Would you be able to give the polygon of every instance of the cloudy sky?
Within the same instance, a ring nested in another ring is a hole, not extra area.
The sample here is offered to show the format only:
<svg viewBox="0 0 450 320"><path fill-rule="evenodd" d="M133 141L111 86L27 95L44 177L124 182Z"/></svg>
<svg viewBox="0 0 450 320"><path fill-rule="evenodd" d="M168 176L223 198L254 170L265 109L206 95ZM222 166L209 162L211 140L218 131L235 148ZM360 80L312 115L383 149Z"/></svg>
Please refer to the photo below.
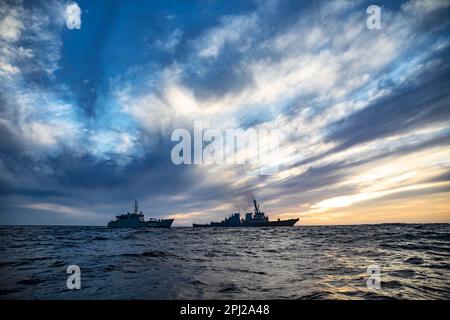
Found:
<svg viewBox="0 0 450 320"><path fill-rule="evenodd" d="M339 224L397 222L450 222L450 19L450 0L369 1L148 1L0 1L0 224L57 224L104 225L115 215L129 210L132 200L138 200L147 216L176 218L175 226L221 218L238 208L248 209L252 194L259 198L263 210L273 218L301 217L301 224ZM271 175L257 175L249 165L175 165L171 160L171 132L177 128L192 128L193 121L201 121L210 128L275 129L280 133L279 170ZM372 4L381 6L381 30L368 30L366 8Z"/></svg>

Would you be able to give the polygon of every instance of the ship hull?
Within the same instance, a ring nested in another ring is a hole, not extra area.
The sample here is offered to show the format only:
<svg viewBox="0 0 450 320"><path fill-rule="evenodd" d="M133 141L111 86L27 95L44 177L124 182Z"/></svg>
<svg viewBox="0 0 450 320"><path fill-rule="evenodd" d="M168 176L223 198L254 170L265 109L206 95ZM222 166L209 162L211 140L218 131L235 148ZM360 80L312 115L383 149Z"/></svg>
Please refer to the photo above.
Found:
<svg viewBox="0 0 450 320"><path fill-rule="evenodd" d="M107 226L111 228L170 228L174 220L175 219L161 219L159 220L154 220L142 222L126 221L113 221L109 222Z"/></svg>
<svg viewBox="0 0 450 320"><path fill-rule="evenodd" d="M193 224L193 227L197 228L202 227L281 227L294 226L297 221L298 223L299 219L297 218L295 219L279 220L275 221L249 222L241 222L237 224L217 223L211 222L213 223L207 224Z"/></svg>

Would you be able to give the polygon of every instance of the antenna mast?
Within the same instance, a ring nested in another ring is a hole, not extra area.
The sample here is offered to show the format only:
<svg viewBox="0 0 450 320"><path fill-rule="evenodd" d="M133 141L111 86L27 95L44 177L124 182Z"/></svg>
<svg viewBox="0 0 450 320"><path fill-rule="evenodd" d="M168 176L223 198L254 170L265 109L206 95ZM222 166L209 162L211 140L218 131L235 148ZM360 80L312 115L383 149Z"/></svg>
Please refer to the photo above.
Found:
<svg viewBox="0 0 450 320"><path fill-rule="evenodd" d="M137 201L135 200L133 208L134 209L134 213L137 214L138 212L139 207Z"/></svg>
<svg viewBox="0 0 450 320"><path fill-rule="evenodd" d="M254 197L253 199L254 206L255 210L255 213L259 214L259 206L256 201Z"/></svg>

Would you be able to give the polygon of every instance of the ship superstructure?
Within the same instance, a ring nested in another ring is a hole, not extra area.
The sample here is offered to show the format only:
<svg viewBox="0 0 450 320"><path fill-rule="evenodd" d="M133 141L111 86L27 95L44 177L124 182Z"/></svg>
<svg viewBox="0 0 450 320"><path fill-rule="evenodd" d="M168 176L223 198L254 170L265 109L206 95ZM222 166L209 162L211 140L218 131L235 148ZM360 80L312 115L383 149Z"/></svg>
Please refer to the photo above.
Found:
<svg viewBox="0 0 450 320"><path fill-rule="evenodd" d="M174 220L175 219L157 219L151 218L146 221L143 212L139 210L139 206L136 200L133 206L133 212L128 212L125 214L117 215L115 220L109 222L106 226L113 228L128 228L151 227L157 227L170 228Z"/></svg>
<svg viewBox="0 0 450 320"><path fill-rule="evenodd" d="M283 220L278 219L274 221L269 221L269 218L260 209L259 205L255 199L253 199L254 211L246 213L242 220L239 212L233 213L220 222L211 222L208 224L193 224L193 227L262 227L285 226L292 226L299 221L299 218Z"/></svg>

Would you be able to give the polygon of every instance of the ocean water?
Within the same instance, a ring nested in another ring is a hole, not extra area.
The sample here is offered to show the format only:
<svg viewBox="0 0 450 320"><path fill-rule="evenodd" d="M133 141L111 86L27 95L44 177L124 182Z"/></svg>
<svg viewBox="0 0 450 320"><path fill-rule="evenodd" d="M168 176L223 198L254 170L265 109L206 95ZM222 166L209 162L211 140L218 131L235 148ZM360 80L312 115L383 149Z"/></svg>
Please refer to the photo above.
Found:
<svg viewBox="0 0 450 320"><path fill-rule="evenodd" d="M385 224L380 225L266 228L196 229L190 228L115 230L99 227L16 226L0 227L0 299L450 299L450 224ZM66 267L77 264L81 271L81 290L68 290ZM379 268L380 289L367 288L367 267L376 264Z"/></svg>

